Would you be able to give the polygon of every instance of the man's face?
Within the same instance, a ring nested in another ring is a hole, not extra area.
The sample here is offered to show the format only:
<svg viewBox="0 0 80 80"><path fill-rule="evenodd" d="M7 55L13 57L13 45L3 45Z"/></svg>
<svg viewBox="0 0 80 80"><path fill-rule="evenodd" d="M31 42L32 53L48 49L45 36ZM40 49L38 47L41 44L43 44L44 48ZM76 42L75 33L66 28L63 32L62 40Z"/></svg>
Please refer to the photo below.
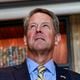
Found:
<svg viewBox="0 0 80 80"><path fill-rule="evenodd" d="M49 50L53 48L55 41L55 32L52 20L50 16L46 14L42 13L38 13L40 12L36 13L33 15L32 15L30 19L28 28L27 33L27 44L29 49L37 51L45 50Z"/></svg>

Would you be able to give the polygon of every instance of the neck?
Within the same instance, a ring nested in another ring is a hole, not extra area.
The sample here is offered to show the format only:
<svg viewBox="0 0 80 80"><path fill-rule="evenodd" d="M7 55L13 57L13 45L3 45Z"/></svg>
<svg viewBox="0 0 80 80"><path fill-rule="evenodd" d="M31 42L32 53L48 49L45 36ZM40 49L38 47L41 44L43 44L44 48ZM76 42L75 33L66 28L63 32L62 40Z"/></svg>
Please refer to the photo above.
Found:
<svg viewBox="0 0 80 80"><path fill-rule="evenodd" d="M39 52L41 51L37 52L33 53L35 52L29 52L29 54L27 56L39 64L44 64L48 61L52 59L53 53L51 52L52 53L48 52Z"/></svg>

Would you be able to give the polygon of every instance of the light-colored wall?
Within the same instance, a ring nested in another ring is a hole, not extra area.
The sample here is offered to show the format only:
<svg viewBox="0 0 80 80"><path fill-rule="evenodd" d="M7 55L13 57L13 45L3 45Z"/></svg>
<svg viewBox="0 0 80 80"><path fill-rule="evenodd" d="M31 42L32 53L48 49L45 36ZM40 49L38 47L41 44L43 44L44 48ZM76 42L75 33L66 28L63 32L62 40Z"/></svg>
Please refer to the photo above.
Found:
<svg viewBox="0 0 80 80"><path fill-rule="evenodd" d="M73 59L72 57L73 61L72 59L73 63L73 67L72 65L74 71L79 72L80 74L80 14L76 14L78 15L74 15L70 16L70 22L71 26L70 24L71 30L71 34L72 32L71 37L71 42L72 46L71 44Z"/></svg>
<svg viewBox="0 0 80 80"><path fill-rule="evenodd" d="M55 14L60 15L71 14L80 13L80 2L72 2L70 3L63 3L51 4L39 5L31 6L17 7L16 6L12 8L8 8L0 9L0 20L5 20L6 18L6 20L18 18L22 18L26 16L29 12L35 8L43 8L48 9L54 12Z"/></svg>

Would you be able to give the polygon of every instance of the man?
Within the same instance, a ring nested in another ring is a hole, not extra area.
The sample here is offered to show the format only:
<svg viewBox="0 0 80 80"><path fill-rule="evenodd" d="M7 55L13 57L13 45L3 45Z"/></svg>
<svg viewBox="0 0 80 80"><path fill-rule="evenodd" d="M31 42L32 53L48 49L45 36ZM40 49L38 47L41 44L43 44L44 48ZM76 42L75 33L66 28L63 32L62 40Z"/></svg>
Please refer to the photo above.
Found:
<svg viewBox="0 0 80 80"><path fill-rule="evenodd" d="M45 9L38 8L31 11L31 12L28 17L25 18L24 23L24 39L27 46L27 57L24 63L16 66L5 68L0 70L0 80L80 80L80 74L74 73L76 72L69 71L69 70L58 67L52 59L54 48L54 47L58 45L61 39L61 36L59 32L59 23L58 19L54 14L54 13Z"/></svg>

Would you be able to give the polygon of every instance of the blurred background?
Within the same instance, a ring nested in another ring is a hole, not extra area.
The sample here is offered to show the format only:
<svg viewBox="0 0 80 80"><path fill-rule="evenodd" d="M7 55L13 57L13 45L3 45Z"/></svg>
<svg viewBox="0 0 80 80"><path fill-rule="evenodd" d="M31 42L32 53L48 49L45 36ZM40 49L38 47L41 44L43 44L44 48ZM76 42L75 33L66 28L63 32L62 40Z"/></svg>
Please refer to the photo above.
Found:
<svg viewBox="0 0 80 80"><path fill-rule="evenodd" d="M44 8L48 9L52 11L58 16L60 23L60 24L61 42L59 44L55 49L53 53L53 59L59 66L67 68L72 69L72 70L80 73L80 36L79 38L80 34L80 0L47 0L0 0L0 67L5 67L15 65L17 65L23 62L26 56L26 48L24 44L23 37L24 30L23 27L23 20L24 18L32 9L37 8Z"/></svg>

